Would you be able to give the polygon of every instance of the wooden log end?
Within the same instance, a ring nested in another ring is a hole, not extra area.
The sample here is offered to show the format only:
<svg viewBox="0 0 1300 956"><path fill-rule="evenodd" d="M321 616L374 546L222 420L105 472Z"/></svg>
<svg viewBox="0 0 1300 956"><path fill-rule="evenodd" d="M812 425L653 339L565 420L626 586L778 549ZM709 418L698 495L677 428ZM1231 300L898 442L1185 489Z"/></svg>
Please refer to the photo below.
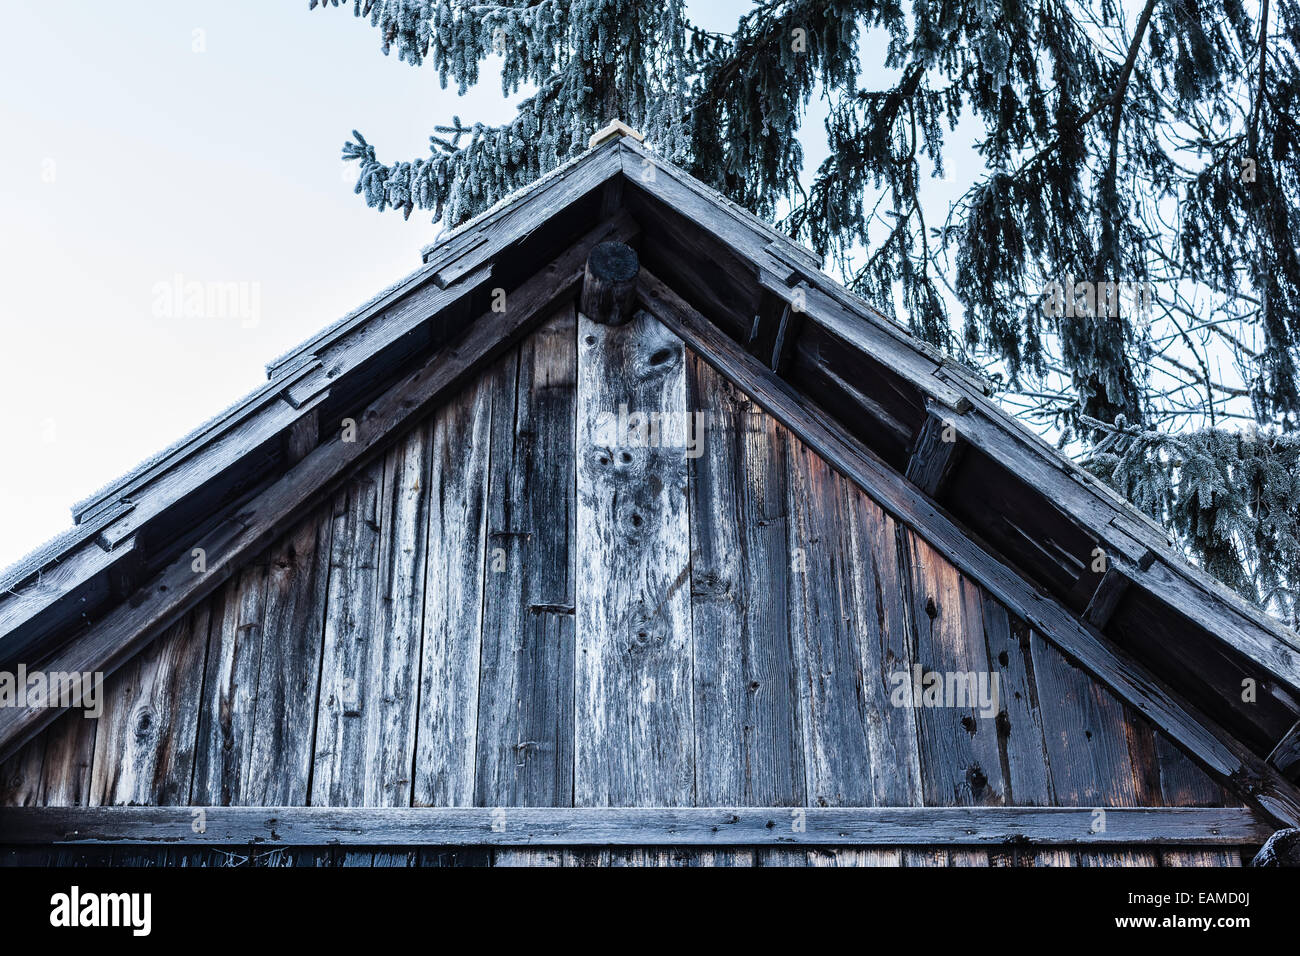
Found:
<svg viewBox="0 0 1300 956"><path fill-rule="evenodd" d="M1251 867L1293 867L1300 866L1300 829L1282 829L1272 835L1252 861Z"/></svg>
<svg viewBox="0 0 1300 956"><path fill-rule="evenodd" d="M586 264L584 282L579 304L581 312L594 322L610 325L622 325L633 317L636 282L639 271L639 262L636 252L628 245L618 242L604 242L596 245L591 251Z"/></svg>

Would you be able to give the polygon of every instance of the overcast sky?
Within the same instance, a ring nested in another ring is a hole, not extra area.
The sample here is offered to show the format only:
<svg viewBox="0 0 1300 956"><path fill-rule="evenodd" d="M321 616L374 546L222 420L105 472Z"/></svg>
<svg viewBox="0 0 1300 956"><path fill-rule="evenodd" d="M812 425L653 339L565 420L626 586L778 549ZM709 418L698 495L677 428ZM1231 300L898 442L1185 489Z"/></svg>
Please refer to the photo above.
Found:
<svg viewBox="0 0 1300 956"><path fill-rule="evenodd" d="M136 0L126 4L65 0L49 3L8 5L0 38L0 116L5 144L0 157L0 403L7 432L0 446L0 566L6 565L70 525L70 506L217 413L264 380L264 364L419 266L419 249L435 236L427 213L378 215L350 191L356 175L338 154L354 126L379 146L381 160L426 155L431 127L457 113L467 121L502 122L514 113L491 74L464 98L439 89L436 73L381 56L376 32L345 9L308 11L307 0ZM246 298L227 314L190 317L168 303L168 289L189 283L238 283ZM745 2L695 4L690 14L705 27L729 30ZM810 164L822 157L811 143Z"/></svg>

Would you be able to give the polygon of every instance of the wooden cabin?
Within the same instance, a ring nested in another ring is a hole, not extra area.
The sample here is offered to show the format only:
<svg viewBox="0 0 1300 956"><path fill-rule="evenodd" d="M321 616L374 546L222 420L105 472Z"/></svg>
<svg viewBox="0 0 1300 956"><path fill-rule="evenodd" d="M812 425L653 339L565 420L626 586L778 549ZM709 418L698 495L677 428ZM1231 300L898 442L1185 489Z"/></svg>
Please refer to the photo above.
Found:
<svg viewBox="0 0 1300 956"><path fill-rule="evenodd" d="M720 865L1242 865L1274 832L1300 825L1300 638L1187 563L1151 521L1007 417L974 374L931 350L820 272L820 260L627 136L616 134L426 250L420 269L269 366L267 383L236 406L74 509L75 528L5 573L0 587L0 747L0 859L9 864Z"/></svg>

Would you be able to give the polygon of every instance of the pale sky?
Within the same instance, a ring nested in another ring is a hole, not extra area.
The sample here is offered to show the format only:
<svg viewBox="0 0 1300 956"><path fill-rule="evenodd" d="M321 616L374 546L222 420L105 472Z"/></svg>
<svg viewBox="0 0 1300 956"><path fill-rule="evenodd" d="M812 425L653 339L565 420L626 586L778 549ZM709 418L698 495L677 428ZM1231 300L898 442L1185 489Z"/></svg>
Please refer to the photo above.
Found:
<svg viewBox="0 0 1300 956"><path fill-rule="evenodd" d="M71 524L69 506L179 438L265 380L264 364L419 266L419 250L436 235L427 213L378 214L351 192L356 168L340 161L340 147L354 126L376 144L384 161L426 155L431 127L452 117L498 124L514 114L491 70L463 99L439 88L436 72L381 55L377 33L347 8L309 11L307 0L138 0L125 4L64 0L56 3L8 4L0 37L0 117L6 146L0 153L0 402L7 428L0 446L0 566L7 565ZM197 318L167 313L163 291L178 283L239 283L250 312ZM747 2L695 3L690 14L704 27L729 31ZM821 159L820 136L808 144L809 169ZM809 121L821 126L816 104Z"/></svg>

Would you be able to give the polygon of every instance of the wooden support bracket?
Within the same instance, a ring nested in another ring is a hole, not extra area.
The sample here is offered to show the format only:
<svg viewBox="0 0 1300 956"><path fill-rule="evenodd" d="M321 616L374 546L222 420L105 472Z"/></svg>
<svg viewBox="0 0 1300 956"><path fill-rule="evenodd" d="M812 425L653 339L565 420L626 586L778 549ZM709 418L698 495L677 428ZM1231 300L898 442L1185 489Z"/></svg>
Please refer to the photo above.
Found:
<svg viewBox="0 0 1300 956"><path fill-rule="evenodd" d="M925 419L914 440L906 471L906 478L932 499L938 499L952 475L967 446L966 442L957 432L948 415L931 403Z"/></svg>
<svg viewBox="0 0 1300 956"><path fill-rule="evenodd" d="M1288 779L1293 781L1300 782L1300 721L1297 721L1282 737L1269 755L1267 761Z"/></svg>
<svg viewBox="0 0 1300 956"><path fill-rule="evenodd" d="M1099 630L1104 629L1131 584L1131 578L1111 563L1098 581L1085 609L1084 618L1091 625Z"/></svg>
<svg viewBox="0 0 1300 956"><path fill-rule="evenodd" d="M306 457L319 444L319 407L313 407L291 425L283 435L284 451L284 459L287 466L292 467Z"/></svg>

